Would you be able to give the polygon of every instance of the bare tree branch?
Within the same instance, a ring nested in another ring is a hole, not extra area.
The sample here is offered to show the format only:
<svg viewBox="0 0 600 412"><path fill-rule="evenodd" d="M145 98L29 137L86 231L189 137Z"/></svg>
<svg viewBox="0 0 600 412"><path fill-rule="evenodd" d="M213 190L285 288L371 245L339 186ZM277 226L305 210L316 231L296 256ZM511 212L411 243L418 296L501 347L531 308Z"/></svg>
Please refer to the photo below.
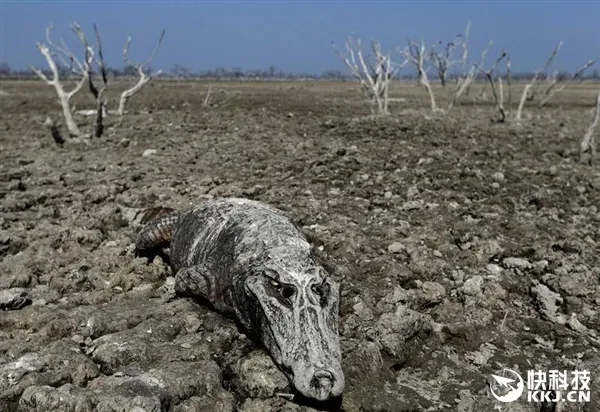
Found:
<svg viewBox="0 0 600 412"><path fill-rule="evenodd" d="M441 83L442 87L446 87L446 80L448 71L453 64L451 57L452 54L455 49L455 43L449 41L446 45L444 53L438 51L434 49L430 50L429 54L429 58L433 63L436 70Z"/></svg>
<svg viewBox="0 0 600 412"><path fill-rule="evenodd" d="M90 89L95 98L97 95L97 91L93 83L92 69L92 63L94 59L94 53L90 46L84 33L78 23L74 23L70 25L72 31L77 35L81 42L84 47L85 57L85 63L82 69L86 72L87 76L88 84L90 85Z"/></svg>
<svg viewBox="0 0 600 412"><path fill-rule="evenodd" d="M541 73L546 72L547 69L551 64L553 60L562 46L563 42L561 40L554 49L550 56L545 63L544 67L535 71L534 75L529 84L524 87L519 104L516 116L516 120L519 121L522 119L522 113L525 102L529 97L529 96L533 96L533 88Z"/></svg>
<svg viewBox="0 0 600 412"><path fill-rule="evenodd" d="M127 56L128 56L129 49L131 42L132 39L131 36L128 36L122 53L124 62L129 65L132 66L136 66L131 61L130 62Z"/></svg>
<svg viewBox="0 0 600 412"><path fill-rule="evenodd" d="M45 73L31 65L29 65L30 70L31 70L39 77L45 82L49 85L54 85L54 81L58 76L58 70L54 65L54 61L52 60L52 65L49 64L51 71L53 74L53 80L48 79ZM47 52L49 56L49 51L47 51L47 47L38 43L36 45L42 54L45 56ZM41 49L45 47L45 50Z"/></svg>
<svg viewBox="0 0 600 412"><path fill-rule="evenodd" d="M436 102L435 96L429 82L427 74L427 67L425 66L427 53L423 39L419 44L409 40L408 45L402 52L406 59L408 61L414 65L418 72L420 83L427 91L430 98L431 108L433 112L439 111Z"/></svg>
<svg viewBox="0 0 600 412"><path fill-rule="evenodd" d="M97 43L98 53L98 59L96 59L96 64L98 65L100 72L103 86L99 89L97 89L96 97L97 111L95 131L95 136L100 137L102 136L104 129L103 119L107 112L106 105L105 93L108 86L107 73L104 61L101 38L96 24L93 25ZM92 89L93 84L90 80L90 89Z"/></svg>
<svg viewBox="0 0 600 412"><path fill-rule="evenodd" d="M470 69L461 76L458 80L453 94L448 106L448 110L452 109L458 99L463 93L468 92L471 85L475 78L478 71L474 63ZM480 66L484 67L487 54L493 43L494 42L490 41L487 47L482 51L480 59Z"/></svg>
<svg viewBox="0 0 600 412"><path fill-rule="evenodd" d="M494 81L494 73L502 60L508 56L507 52L503 50L500 56L490 70L487 71L480 66L475 63L475 67L483 73L487 78L491 87L495 103L501 117L498 121L500 122L504 122L506 118L505 110L503 104L503 95L498 93ZM502 82L500 76L498 76L498 81L500 89L502 88Z"/></svg>
<svg viewBox="0 0 600 412"><path fill-rule="evenodd" d="M503 84L502 77L498 75L498 107L502 110L500 111L504 111L504 97Z"/></svg>
<svg viewBox="0 0 600 412"><path fill-rule="evenodd" d="M137 84L122 93L120 98L118 112L119 115L124 115L125 111L125 107L130 98L136 94L140 89L154 77L162 74L162 69L153 74L145 72L146 69L155 57L162 43L166 30L167 29L163 29L156 45L149 59L145 63L141 64L139 63L135 64L130 61L128 57L129 48L131 43L131 38L129 35L123 50L123 58L125 63L131 65L137 70L140 77Z"/></svg>
<svg viewBox="0 0 600 412"><path fill-rule="evenodd" d="M80 137L81 133L73 117L71 105L71 100L74 95L79 92L88 78L88 72L80 61L63 43L62 47L57 45L52 41L51 36L53 25L49 25L46 31L46 38L48 46L40 43L36 43L39 51L45 57L52 74L51 81L42 71L31 66L30 67L34 73L49 85L54 87L58 96L69 133L73 137ZM56 55L60 55L62 60L68 59L76 64L81 71L74 71L81 75L74 88L67 93L60 81L58 67L55 60ZM51 47L57 52L53 54L50 48ZM86 65L87 63L87 51L86 53Z"/></svg>
<svg viewBox="0 0 600 412"><path fill-rule="evenodd" d="M158 52L164 38L166 31L164 28L161 32L159 39L149 59L141 66L146 67L154 60L154 59Z"/></svg>
<svg viewBox="0 0 600 412"><path fill-rule="evenodd" d="M463 52L461 60L461 64L465 69L468 62L468 44L470 32L471 25L471 21L468 21L465 31L464 35L460 40L461 47L463 50Z"/></svg>
<svg viewBox="0 0 600 412"><path fill-rule="evenodd" d="M436 50L434 45L431 49L428 54L436 70L442 86L445 87L447 82L447 75L452 66L460 65L465 66L468 58L468 50L467 45L471 24L470 20L467 24L464 34L458 34L455 40L446 43L443 52ZM461 59L457 60L452 59L458 46L461 46L463 52ZM444 44L441 40L438 44Z"/></svg>
<svg viewBox="0 0 600 412"><path fill-rule="evenodd" d="M364 93L368 98L371 104L371 113L377 115L387 115L389 112L388 108L389 104L389 84L399 71L406 63L397 64L393 63L389 54L384 54L378 41L372 40L371 44L373 55L367 60L365 60L360 39L354 40L349 36L346 43L346 54L342 55L333 44L334 51L346 65L354 78L360 82L361 88Z"/></svg>
<svg viewBox="0 0 600 412"><path fill-rule="evenodd" d="M93 25L96 37L98 48L98 56L97 63L101 71L102 80L105 85L107 84L107 74L106 67L104 63L104 59L103 54L101 38L96 24Z"/></svg>
<svg viewBox="0 0 600 412"><path fill-rule="evenodd" d="M94 23L94 28L96 36L98 52L98 58L96 58L84 32L77 23L72 23L71 28L79 38L85 50L85 69L87 73L88 86L90 91L96 100L96 114L95 137L101 137L104 129L103 118L106 112L106 103L104 97L107 86L107 79L102 50L101 39L96 25ZM103 84L100 89L94 83L93 62L99 67Z"/></svg>
<svg viewBox="0 0 600 412"><path fill-rule="evenodd" d="M202 106L205 107L219 107L224 105L230 100L231 96L228 92L224 90L220 90L220 94L221 93L225 94L225 98L221 101L217 103L211 103L212 97L212 87L213 86L209 85Z"/></svg>
<svg viewBox="0 0 600 412"><path fill-rule="evenodd" d="M205 98L203 102L203 107L208 107L210 102L211 90L211 85L209 85L207 91Z"/></svg>
<svg viewBox="0 0 600 412"><path fill-rule="evenodd" d="M53 24L50 24L46 30L46 40L50 49L55 51L53 54L67 67L74 73L83 76L84 68L83 64L80 61L70 50L62 38L61 41L62 48L54 43L51 37L52 32L54 28ZM77 68L73 67L73 63L77 64ZM65 60L68 59L69 63Z"/></svg>

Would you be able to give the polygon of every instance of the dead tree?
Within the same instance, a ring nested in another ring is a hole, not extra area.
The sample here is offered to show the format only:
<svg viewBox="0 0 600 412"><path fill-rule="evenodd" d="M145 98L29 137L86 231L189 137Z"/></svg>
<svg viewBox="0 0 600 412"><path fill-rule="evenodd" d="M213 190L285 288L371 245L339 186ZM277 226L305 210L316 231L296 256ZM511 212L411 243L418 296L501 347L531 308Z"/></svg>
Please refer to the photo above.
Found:
<svg viewBox="0 0 600 412"><path fill-rule="evenodd" d="M124 115L125 111L125 107L130 98L136 94L143 86L155 77L161 74L163 70L160 70L153 74L148 71L149 66L155 57L162 43L166 30L163 29L156 45L149 59L144 63L132 63L128 58L128 54L131 41L131 37L128 37L127 41L123 50L123 58L125 63L135 68L140 76L139 80L136 85L129 89L124 91L121 95L119 103L118 112L119 115Z"/></svg>
<svg viewBox="0 0 600 412"><path fill-rule="evenodd" d="M554 49L552 53L546 62L543 68L537 70L534 75L529 84L524 87L519 103L516 115L515 120L520 121L522 118L522 113L526 100L532 99L534 94L534 86L539 77L541 73L545 73L548 68L558 53L563 43L561 40Z"/></svg>
<svg viewBox="0 0 600 412"><path fill-rule="evenodd" d="M77 138L82 137L81 132L73 117L73 111L71 105L71 98L80 91L87 80L93 52L86 50L86 56L83 64L69 49L61 39L61 46L56 45L51 39L51 35L53 28L52 24L46 29L46 37L47 45L37 42L36 45L39 50L46 59L52 75L51 80L40 70L30 66L30 69L49 85L53 86L57 93L69 134L73 138ZM57 60L79 77L75 86L71 91L66 92L59 76ZM58 130L57 125L53 129L53 136ZM56 141L66 141L62 137L57 140L55 136ZM75 31L73 24L71 28Z"/></svg>
<svg viewBox="0 0 600 412"><path fill-rule="evenodd" d="M454 106L456 102L464 93L468 93L468 91L476 77L478 70L475 64L470 64L468 57L468 44L471 22L469 22L465 30L465 34L457 36L461 47L463 51L461 59L459 63L462 69L462 73L458 77L456 84L450 96L447 110L451 110ZM493 43L491 40L482 52L480 58L480 67L484 67L487 54Z"/></svg>
<svg viewBox="0 0 600 412"><path fill-rule="evenodd" d="M212 99L212 89L211 85L209 85L206 93L205 98L202 104L202 107L220 107L224 105L230 100L231 96L228 92L224 90L220 90L221 93L226 95L225 96L220 102L216 103L211 103Z"/></svg>
<svg viewBox="0 0 600 412"><path fill-rule="evenodd" d="M544 106L553 96L567 88L573 81L582 81L584 77L584 72L598 61L598 57L590 60L580 68L573 73L563 84L557 87L558 81L558 77L555 77L552 82L544 92L545 97L540 101L539 106L540 108Z"/></svg>
<svg viewBox="0 0 600 412"><path fill-rule="evenodd" d="M406 60L407 61L414 65L418 73L420 84L425 88L429 95L431 104L431 108L433 112L439 111L436 102L435 96L428 80L426 63L427 57L426 48L422 39L420 45L409 40L408 45L402 52L402 55L405 56Z"/></svg>
<svg viewBox="0 0 600 412"><path fill-rule="evenodd" d="M354 41L349 36L346 42L346 54L343 55L333 46L335 52L346 65L354 78L360 82L361 88L364 93L368 98L371 105L371 113L375 115L389 115L389 86L391 81L397 73L406 63L396 64L392 62L390 54L384 54L378 41L372 40L371 44L373 55L369 56L365 59L362 48L361 39Z"/></svg>
<svg viewBox="0 0 600 412"><path fill-rule="evenodd" d="M209 85L206 93L205 98L202 105L204 107L209 107L210 103L211 91L211 85Z"/></svg>
<svg viewBox="0 0 600 412"><path fill-rule="evenodd" d="M102 86L99 90L94 84L90 75L89 87L96 100L96 106L97 114L95 132L96 137L100 137L103 133L104 127L103 122L103 118L106 112L107 114L106 106L107 102L106 101L105 94L108 84L106 67L104 62L101 39L97 26L94 23L94 30L96 35L98 50L98 57L97 63L99 67L102 81Z"/></svg>
<svg viewBox="0 0 600 412"><path fill-rule="evenodd" d="M504 106L504 98L502 78L500 74L496 75L496 72L501 62L506 58L508 58L508 54L503 50L501 54L498 58L495 63L489 70L485 70L482 66L475 64L475 67L485 75L491 87L494 99L495 104L500 114L500 119L499 117L498 122L504 122L506 119L506 112ZM510 70L510 63L508 63L507 69ZM498 83L498 89L497 89L495 81Z"/></svg>
<svg viewBox="0 0 600 412"><path fill-rule="evenodd" d="M442 87L446 87L446 82L448 71L454 63L451 58L457 45L453 42L449 42L445 45L443 53L434 49L430 50L429 54L429 58L437 72L440 83Z"/></svg>
<svg viewBox="0 0 600 412"><path fill-rule="evenodd" d="M596 148L595 131L599 121L600 117L600 90L597 95L596 102L595 113L592 122L588 128L580 143L579 158L580 163L587 163L591 165L594 161L596 156ZM589 151L589 157L587 154Z"/></svg>
<svg viewBox="0 0 600 412"><path fill-rule="evenodd" d="M467 24L464 34L459 34L456 36L456 40L447 42L443 51L437 51L434 46L429 52L429 58L436 70L442 87L446 87L448 73L452 66L460 64L465 68L468 57L468 50L467 46L471 24L470 20ZM462 55L460 60L454 60L454 53L459 45L462 49ZM444 44L441 40L438 44Z"/></svg>
<svg viewBox="0 0 600 412"><path fill-rule="evenodd" d="M74 23L72 27L75 32L78 36L85 50L86 58L90 63L86 65L87 73L88 86L91 93L94 97L96 102L96 121L94 133L96 137L101 137L104 130L103 118L107 114L106 105L105 92L107 88L107 74L104 62L101 39L97 26L94 23L94 29L97 43L98 57L95 57L86 37L84 32L78 24ZM95 62L99 69L102 82L102 85L99 89L94 82L94 76L92 62Z"/></svg>

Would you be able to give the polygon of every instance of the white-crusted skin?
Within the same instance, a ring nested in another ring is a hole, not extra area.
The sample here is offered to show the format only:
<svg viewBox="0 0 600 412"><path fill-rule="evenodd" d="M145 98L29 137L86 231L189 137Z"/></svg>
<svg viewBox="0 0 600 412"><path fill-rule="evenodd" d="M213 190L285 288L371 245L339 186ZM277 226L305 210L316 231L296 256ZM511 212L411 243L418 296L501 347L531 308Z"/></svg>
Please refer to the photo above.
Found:
<svg viewBox="0 0 600 412"><path fill-rule="evenodd" d="M339 286L325 271L312 253L310 244L298 229L281 211L263 203L247 199L228 198L209 201L171 221L174 227L170 250L171 265L176 274L176 289L178 293L206 300L218 310L235 316L246 329L260 339L274 360L299 392L310 398L324 400L341 395L344 386L338 330Z"/></svg>

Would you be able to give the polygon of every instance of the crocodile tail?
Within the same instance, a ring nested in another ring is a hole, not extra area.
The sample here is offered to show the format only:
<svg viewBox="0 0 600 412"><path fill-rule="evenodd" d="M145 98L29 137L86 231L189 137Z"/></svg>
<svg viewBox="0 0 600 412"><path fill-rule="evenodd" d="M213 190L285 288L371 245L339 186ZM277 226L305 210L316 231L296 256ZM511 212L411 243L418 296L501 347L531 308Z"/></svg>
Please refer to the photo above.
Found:
<svg viewBox="0 0 600 412"><path fill-rule="evenodd" d="M141 221L144 225L138 234L135 244L137 255L146 256L154 254L160 254L169 248L177 225L180 219L180 213L170 208L157 207L151 208L145 211Z"/></svg>

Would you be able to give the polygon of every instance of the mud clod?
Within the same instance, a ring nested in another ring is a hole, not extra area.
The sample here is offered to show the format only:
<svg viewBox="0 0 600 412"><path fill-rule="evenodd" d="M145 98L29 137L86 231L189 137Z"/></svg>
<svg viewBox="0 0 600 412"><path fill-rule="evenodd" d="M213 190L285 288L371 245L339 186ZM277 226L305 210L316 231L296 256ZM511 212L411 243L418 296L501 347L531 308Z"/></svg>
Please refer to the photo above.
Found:
<svg viewBox="0 0 600 412"><path fill-rule="evenodd" d="M240 391L253 398L268 398L272 397L279 392L284 392L289 385L288 381L284 374L277 368L269 356L262 351L254 351L241 361L237 372L239 375L239 383Z"/></svg>

